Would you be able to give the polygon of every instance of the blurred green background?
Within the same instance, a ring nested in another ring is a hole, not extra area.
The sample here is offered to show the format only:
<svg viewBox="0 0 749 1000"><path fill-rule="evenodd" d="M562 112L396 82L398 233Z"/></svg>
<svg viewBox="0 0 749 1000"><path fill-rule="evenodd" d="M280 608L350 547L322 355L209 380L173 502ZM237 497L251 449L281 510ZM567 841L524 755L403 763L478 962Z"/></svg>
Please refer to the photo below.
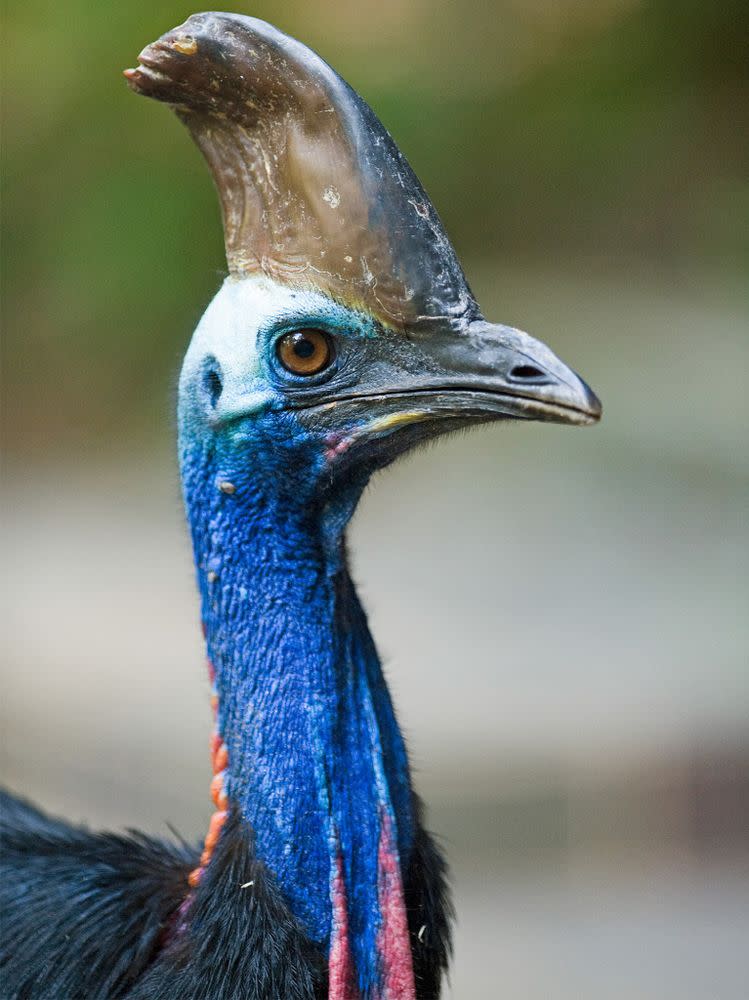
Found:
<svg viewBox="0 0 749 1000"><path fill-rule="evenodd" d="M604 423L591 432L536 426L490 428L419 454L377 480L353 526L352 553L413 753L418 783L452 862L460 918L451 997L495 997L499 968L507 996L658 1000L746 996L749 919L749 609L747 505L749 478L749 7L744 0L501 0L268 2L224 6L265 18L314 47L369 100L410 160L441 214L487 317L528 329L580 370L604 400ZM218 207L201 158L169 110L133 96L119 74L148 42L193 12L176 4L7 2L3 11L2 276L3 364L3 761L6 781L73 819L164 832L167 819L198 837L208 818L207 689L173 450L175 381L189 334L225 273Z"/></svg>

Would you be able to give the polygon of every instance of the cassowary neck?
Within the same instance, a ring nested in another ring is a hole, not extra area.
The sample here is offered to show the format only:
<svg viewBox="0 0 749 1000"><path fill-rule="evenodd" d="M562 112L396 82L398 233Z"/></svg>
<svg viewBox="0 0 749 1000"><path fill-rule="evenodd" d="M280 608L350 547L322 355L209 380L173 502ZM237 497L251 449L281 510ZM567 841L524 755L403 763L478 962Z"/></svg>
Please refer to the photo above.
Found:
<svg viewBox="0 0 749 1000"><path fill-rule="evenodd" d="M414 833L407 759L373 642L345 564L342 539L332 546L330 532L303 501L256 479L214 450L182 446L182 470L186 502L193 538L209 657L215 672L218 735L226 748L224 774L217 779L254 831L258 855L275 875L290 905L313 939L330 951L331 996L346 1000L363 995L390 1000L413 997L413 980L402 884ZM328 523L347 520L344 513L327 518Z"/></svg>

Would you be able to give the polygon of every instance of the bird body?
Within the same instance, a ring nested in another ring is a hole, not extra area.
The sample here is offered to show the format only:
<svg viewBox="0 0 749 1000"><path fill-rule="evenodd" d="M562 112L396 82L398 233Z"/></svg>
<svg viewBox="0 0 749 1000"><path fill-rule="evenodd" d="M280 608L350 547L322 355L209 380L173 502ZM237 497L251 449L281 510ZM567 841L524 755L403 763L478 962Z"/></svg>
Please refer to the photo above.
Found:
<svg viewBox="0 0 749 1000"><path fill-rule="evenodd" d="M521 332L484 321L434 209L394 143L371 111L319 57L264 23L235 15L199 14L143 51L138 69L126 72L133 89L173 105L207 158L221 197L230 273L196 329L182 368L179 392L179 457L214 695L213 796L216 809L201 853L138 836L94 835L48 819L29 806L8 800L5 837L7 929L0 959L9 997L252 1000L280 997L339 1000L423 1000L437 996L448 957L450 912L443 859L423 826L403 741L373 641L346 564L345 528L371 475L420 442L471 423L513 418L585 423L598 419L599 404L586 385L543 345Z"/></svg>

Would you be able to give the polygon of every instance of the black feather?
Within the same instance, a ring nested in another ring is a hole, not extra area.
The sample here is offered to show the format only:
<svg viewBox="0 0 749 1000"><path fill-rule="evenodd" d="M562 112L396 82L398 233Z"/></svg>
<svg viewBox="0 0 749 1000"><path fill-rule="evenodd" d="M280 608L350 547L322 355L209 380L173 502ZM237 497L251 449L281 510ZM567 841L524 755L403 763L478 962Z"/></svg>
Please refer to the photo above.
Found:
<svg viewBox="0 0 749 1000"><path fill-rule="evenodd" d="M271 873L255 858L251 832L236 812L232 813L198 889L185 907L188 872L197 864L198 852L140 835L95 834L48 817L25 802L0 792L0 912L2 916L2 942L0 946L0 996L5 1000L322 1000L327 994L327 963L286 905ZM449 908L444 862L428 834L420 826L405 883L418 1000L438 998L440 979L449 957Z"/></svg>
<svg viewBox="0 0 749 1000"><path fill-rule="evenodd" d="M423 808L419 799L415 797L414 813L417 819L416 837L405 881L405 895L411 944L417 1000L435 1000L439 997L442 978L447 969L451 954L451 926L454 915L449 889L447 864L437 845L421 823Z"/></svg>
<svg viewBox="0 0 749 1000"><path fill-rule="evenodd" d="M0 791L0 917L3 921L0 948L0 989L3 1000L100 1000L124 996L154 959L163 930L184 893L186 876L196 862L193 853L134 832L128 835L96 834L48 817L26 803Z"/></svg>
<svg viewBox="0 0 749 1000"><path fill-rule="evenodd" d="M308 940L298 922L284 902L267 868L254 858L252 839L247 826L235 811L228 820L214 854L190 906L185 928L175 930L176 935L134 990L127 994L128 1000L189 1000L320 1000L327 994L327 972L325 958Z"/></svg>

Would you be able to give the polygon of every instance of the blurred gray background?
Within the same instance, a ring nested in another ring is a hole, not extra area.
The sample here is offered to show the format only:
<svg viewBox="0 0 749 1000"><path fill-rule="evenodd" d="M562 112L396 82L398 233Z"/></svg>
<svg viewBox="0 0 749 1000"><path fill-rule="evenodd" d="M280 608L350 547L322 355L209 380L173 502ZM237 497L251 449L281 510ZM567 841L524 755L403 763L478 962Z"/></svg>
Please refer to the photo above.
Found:
<svg viewBox="0 0 749 1000"><path fill-rule="evenodd" d="M459 919L450 997L583 998L593 1000L739 1000L749 991L749 586L747 575L749 296L749 15L744 4L621 0L442 5L422 2L268 3L251 9L308 42L348 77L380 114L432 194L488 317L522 327L545 341L590 382L604 401L604 423L592 430L511 424L447 440L388 469L370 488L352 526L352 557L413 756L417 784L451 860ZM102 6L10 3L6 15L4 118L2 751L4 782L59 813L91 824L202 836L209 816L208 688L174 453L174 387L181 353L224 268L218 214L207 173L176 119L129 93L117 75L147 42L191 13L175 4Z"/></svg>

